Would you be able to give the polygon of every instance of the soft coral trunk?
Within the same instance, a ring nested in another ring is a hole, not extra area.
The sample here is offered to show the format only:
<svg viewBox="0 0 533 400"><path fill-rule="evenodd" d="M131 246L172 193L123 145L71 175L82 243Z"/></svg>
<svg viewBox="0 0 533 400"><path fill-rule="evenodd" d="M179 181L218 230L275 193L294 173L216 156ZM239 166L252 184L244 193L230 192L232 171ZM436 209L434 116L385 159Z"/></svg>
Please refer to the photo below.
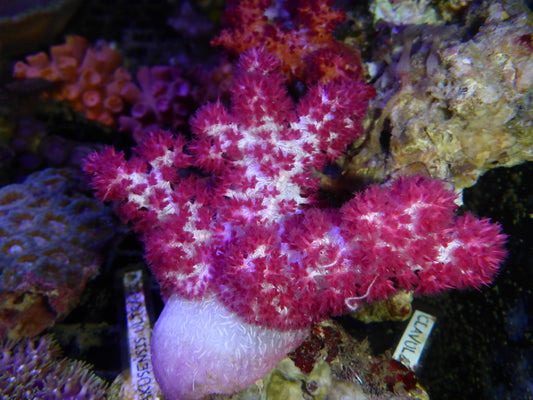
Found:
<svg viewBox="0 0 533 400"><path fill-rule="evenodd" d="M229 311L213 297L199 301L185 299L177 295L173 295L168 300L153 330L152 341L152 359L156 378L167 400L198 400L211 393L232 393L242 390L267 374L288 353L297 347L308 333L308 329L284 331L275 330L244 323L238 315Z"/></svg>

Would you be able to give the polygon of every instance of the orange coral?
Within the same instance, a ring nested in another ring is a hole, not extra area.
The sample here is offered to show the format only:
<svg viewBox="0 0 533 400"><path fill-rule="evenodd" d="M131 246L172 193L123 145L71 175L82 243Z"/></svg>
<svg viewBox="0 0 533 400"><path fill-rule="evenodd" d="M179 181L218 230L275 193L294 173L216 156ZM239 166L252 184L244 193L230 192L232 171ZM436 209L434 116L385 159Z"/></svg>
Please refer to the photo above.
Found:
<svg viewBox="0 0 533 400"><path fill-rule="evenodd" d="M121 55L106 44L97 49L88 47L88 41L80 36L67 36L65 44L52 46L50 50L50 56L43 52L26 57L26 62L19 61L15 64L13 76L18 79L40 78L59 83L56 87L44 95L66 103L76 111L84 113L88 119L97 121L106 126L112 127L116 125L117 116L123 109L126 103L132 103L129 93L137 89L131 81L131 77L124 67L120 66L122 59Z"/></svg>
<svg viewBox="0 0 533 400"><path fill-rule="evenodd" d="M229 27L225 29L212 41L212 45L222 46L231 53L240 54L253 47L264 47L282 60L282 71L287 77L301 79L309 83L319 81L325 82L339 76L350 76L356 79L362 79L363 73L359 52L355 49L333 39L333 32L337 24L345 20L345 13L340 9L332 9L333 0L317 1L299 0L294 10L276 10L274 2L270 0L252 0L244 2L232 0L229 4L224 15L226 23ZM274 22L286 18L287 12L290 16L288 21ZM277 12L281 18L272 18L272 14Z"/></svg>

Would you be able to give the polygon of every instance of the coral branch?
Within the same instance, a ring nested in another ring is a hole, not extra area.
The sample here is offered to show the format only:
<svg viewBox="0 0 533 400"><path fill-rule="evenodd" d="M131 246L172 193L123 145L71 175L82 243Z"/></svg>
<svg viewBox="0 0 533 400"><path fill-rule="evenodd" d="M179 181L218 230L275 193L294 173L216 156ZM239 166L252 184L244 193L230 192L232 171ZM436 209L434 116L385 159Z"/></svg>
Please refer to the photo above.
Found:
<svg viewBox="0 0 533 400"><path fill-rule="evenodd" d="M352 79L362 79L363 69L358 51L335 40L333 34L335 27L346 18L343 10L332 8L333 0L321 1L298 0L287 6L281 6L281 2L266 0L242 1L229 1L224 15L227 27L212 41L212 45L221 46L233 54L242 54L246 51L255 47L264 46L268 52L276 55L281 61L281 70L286 77L305 80L309 83L330 81L340 77Z"/></svg>
<svg viewBox="0 0 533 400"><path fill-rule="evenodd" d="M387 298L403 289L428 294L454 287L479 287L490 282L505 254L499 226L469 215L457 217L453 194L443 183L422 177L402 178L383 186L371 186L338 209L317 208L316 196L318 181L311 173L339 155L362 131L360 121L373 90L360 82L337 79L325 85L313 85L296 106L286 93L276 58L261 50L252 50L242 55L231 92L232 105L228 111L219 103L209 104L198 112L191 123L195 139L190 144L163 131L150 134L128 161L110 149L90 157L85 166L101 199L113 199L124 219L131 221L146 245L146 257L169 297L167 308L191 307L199 312L213 302L215 310L222 304L228 314L228 324L216 329L219 335L226 335L230 343L235 323L262 342L262 329L290 334L303 331L313 322L357 308L359 304ZM212 349L197 348L193 338L171 334L179 323L168 311L155 327L154 334L159 363L156 372L171 398L197 398L214 390L226 374L228 357ZM185 356L207 350L206 366L220 356L218 368L200 367L192 377L186 372L176 384L165 371L182 371L175 364L182 362L176 354ZM239 389L251 377L242 375L222 384L221 391L228 392ZM247 362L248 352L234 349L239 355L236 365ZM196 335L203 329L188 321L188 330ZM265 338L267 348L274 345Z"/></svg>

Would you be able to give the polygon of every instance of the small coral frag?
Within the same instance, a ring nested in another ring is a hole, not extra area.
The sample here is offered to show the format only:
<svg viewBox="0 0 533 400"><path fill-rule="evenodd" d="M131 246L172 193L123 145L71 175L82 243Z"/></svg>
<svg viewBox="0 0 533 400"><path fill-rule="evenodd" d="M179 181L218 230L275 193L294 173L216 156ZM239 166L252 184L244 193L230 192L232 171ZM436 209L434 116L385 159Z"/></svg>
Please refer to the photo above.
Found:
<svg viewBox="0 0 533 400"><path fill-rule="evenodd" d="M131 81L131 77L125 68L121 66L122 58L119 52L104 44L99 48L89 47L87 40L78 36L67 36L65 44L52 46L50 50L50 55L42 52L26 57L26 62L17 62L14 67L13 76L18 79L40 78L59 83L57 87L46 94L56 100L64 102L77 111L85 114L88 119L97 121L106 126L111 127L115 126L118 115L124 110L127 104L132 102L131 93L137 89Z"/></svg>

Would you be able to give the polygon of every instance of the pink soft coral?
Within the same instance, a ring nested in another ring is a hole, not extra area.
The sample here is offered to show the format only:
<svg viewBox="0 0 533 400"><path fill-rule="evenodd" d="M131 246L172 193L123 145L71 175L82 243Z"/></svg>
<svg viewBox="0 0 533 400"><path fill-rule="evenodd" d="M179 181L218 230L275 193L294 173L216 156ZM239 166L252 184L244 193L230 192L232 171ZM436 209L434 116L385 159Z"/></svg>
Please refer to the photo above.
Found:
<svg viewBox="0 0 533 400"><path fill-rule="evenodd" d="M296 107L286 93L277 59L255 49L242 56L232 89L232 104L229 112L219 102L200 109L191 124L195 138L192 144L163 132L154 133L136 148L136 155L127 161L112 149L90 157L85 166L101 199L115 201L123 219L131 221L146 245L146 257L169 299L153 333L154 370L167 397L171 399L194 399L211 392L229 393L240 389L259 378L300 341L312 322L357 308L360 302L386 298L402 288L424 294L454 287L478 287L491 281L504 254L502 247L504 239L498 226L471 216L455 217L454 195L442 183L420 177L402 178L383 187L373 186L338 209L316 208L317 179L311 173L337 157L351 141L361 135L360 120L373 89L357 81L337 79L327 85L312 86ZM249 366L251 356L258 367L239 369L234 365Z"/></svg>
<svg viewBox="0 0 533 400"><path fill-rule="evenodd" d="M174 131L185 124L191 112L192 106L195 104L192 85L186 80L181 69L167 66L155 66L150 68L142 67L137 73L136 77L141 89L137 90L132 88L130 98L133 103L129 115L123 115L119 117L119 131L131 132L136 141L141 141L146 134L154 130L164 128Z"/></svg>
<svg viewBox="0 0 533 400"><path fill-rule="evenodd" d="M254 47L263 46L270 52L279 57L281 61L281 70L286 77L304 80L309 83L326 82L338 77L348 77L359 80L363 75L363 68L358 50L334 39L333 32L337 25L346 18L343 9L333 9L333 0L320 1L308 0L300 0L289 2L280 7L279 1L269 0L252 0L246 1L229 1L224 16L227 27L212 41L212 45L221 46L233 54L241 54ZM283 24L280 20L287 20Z"/></svg>

